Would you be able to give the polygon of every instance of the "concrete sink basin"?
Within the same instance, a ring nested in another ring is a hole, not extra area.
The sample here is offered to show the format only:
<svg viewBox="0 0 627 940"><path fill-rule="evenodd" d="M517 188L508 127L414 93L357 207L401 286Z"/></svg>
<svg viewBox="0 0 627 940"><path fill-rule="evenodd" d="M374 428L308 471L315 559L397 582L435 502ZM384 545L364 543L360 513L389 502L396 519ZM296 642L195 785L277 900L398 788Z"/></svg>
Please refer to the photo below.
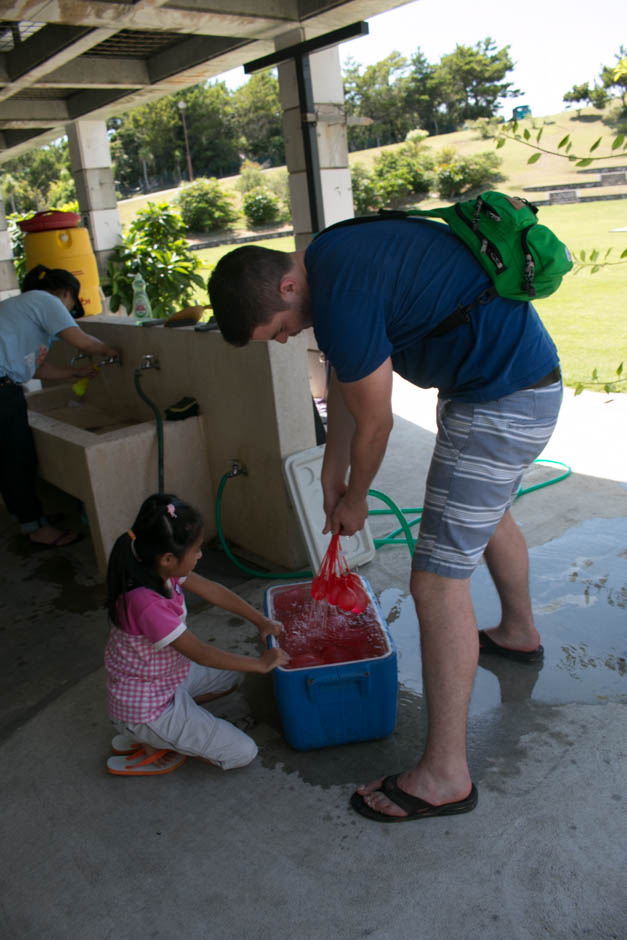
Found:
<svg viewBox="0 0 627 940"><path fill-rule="evenodd" d="M158 447L155 421L114 413L114 408L90 403L88 397L77 400L68 384L33 392L28 396L29 420L33 433L41 477L84 503L98 566L104 573L110 548L118 535L130 526L145 495L158 489ZM206 504L211 504L211 490L207 467L207 448L204 418L199 416L184 421L163 423L165 490L175 493L201 495Z"/></svg>
<svg viewBox="0 0 627 940"><path fill-rule="evenodd" d="M51 419L58 423L82 430L92 434L105 434L142 423L144 419L111 414L83 399L78 399L66 385L31 393L28 399L28 405L31 416L40 415ZM36 419L30 423L40 427L42 423Z"/></svg>

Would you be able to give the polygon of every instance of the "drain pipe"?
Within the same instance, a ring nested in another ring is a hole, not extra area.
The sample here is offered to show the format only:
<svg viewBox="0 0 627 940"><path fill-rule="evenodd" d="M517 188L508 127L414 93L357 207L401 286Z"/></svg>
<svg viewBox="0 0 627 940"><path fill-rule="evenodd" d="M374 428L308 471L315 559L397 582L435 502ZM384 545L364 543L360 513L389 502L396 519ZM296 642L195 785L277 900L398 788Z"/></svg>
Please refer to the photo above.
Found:
<svg viewBox="0 0 627 940"><path fill-rule="evenodd" d="M160 370L159 360L156 356L149 354L144 354L142 358L140 366L134 370L134 381L135 387L139 396L152 410L155 416L157 437L158 455L158 493L164 493L164 457L163 434L163 422L161 414L154 402L146 395L141 386L141 375L143 370L154 369Z"/></svg>

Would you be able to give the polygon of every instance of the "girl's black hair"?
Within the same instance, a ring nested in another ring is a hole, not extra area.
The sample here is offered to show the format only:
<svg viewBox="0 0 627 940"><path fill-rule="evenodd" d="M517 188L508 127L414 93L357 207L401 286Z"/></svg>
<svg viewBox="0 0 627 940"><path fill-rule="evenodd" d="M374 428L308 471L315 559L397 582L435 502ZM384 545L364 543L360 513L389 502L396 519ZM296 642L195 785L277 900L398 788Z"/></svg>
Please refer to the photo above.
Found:
<svg viewBox="0 0 627 940"><path fill-rule="evenodd" d="M180 560L200 537L203 527L202 516L198 511L172 494L158 494L150 495L143 503L131 528L134 538L127 531L117 539L110 553L107 572L108 611L111 621L119 626L116 615L116 605L118 598L134 588L146 587L166 597L170 594L156 568L157 559L168 552Z"/></svg>

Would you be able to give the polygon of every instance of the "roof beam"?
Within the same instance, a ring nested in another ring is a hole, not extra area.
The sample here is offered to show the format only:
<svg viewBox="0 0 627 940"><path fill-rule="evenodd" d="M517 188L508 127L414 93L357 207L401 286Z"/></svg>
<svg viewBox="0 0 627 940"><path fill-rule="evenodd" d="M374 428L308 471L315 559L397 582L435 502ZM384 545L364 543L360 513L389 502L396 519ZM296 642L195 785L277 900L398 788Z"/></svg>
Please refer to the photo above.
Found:
<svg viewBox="0 0 627 940"><path fill-rule="evenodd" d="M15 98L0 102L0 122L3 128L32 128L49 127L55 124L67 122L69 118L69 111L67 101L60 99L37 99Z"/></svg>
<svg viewBox="0 0 627 940"><path fill-rule="evenodd" d="M11 80L16 81L28 72L47 62L68 49L72 50L72 57L76 54L73 48L75 43L91 33L92 29L88 27L58 25L52 24L44 27L25 41L21 43L5 55L5 65Z"/></svg>
<svg viewBox="0 0 627 940"><path fill-rule="evenodd" d="M151 82L157 82L179 73L183 70L206 63L213 58L248 44L247 41L201 36L189 38L151 57L148 62L148 69Z"/></svg>
<svg viewBox="0 0 627 940"><path fill-rule="evenodd" d="M24 19L33 22L59 22L93 28L143 30L187 33L191 35L209 35L253 39L275 34L278 30L284 31L299 21L286 15L277 16L225 11L216 13L203 7L180 9L162 6L167 0L140 0L136 3L116 3L103 0L42 0L38 3L33 0L8 0L2 4L2 18L6 20Z"/></svg>
<svg viewBox="0 0 627 940"><path fill-rule="evenodd" d="M151 79L145 62L125 57L114 58L95 55L84 55L52 71L36 83L36 88L62 88L66 87L93 88L113 88L117 87L140 88L151 83ZM0 71L0 82L2 77Z"/></svg>
<svg viewBox="0 0 627 940"><path fill-rule="evenodd" d="M116 33L116 30L97 30L54 25L45 27L3 57L3 66L12 78L11 85L0 89L0 101L8 98L36 83L50 72L64 65Z"/></svg>

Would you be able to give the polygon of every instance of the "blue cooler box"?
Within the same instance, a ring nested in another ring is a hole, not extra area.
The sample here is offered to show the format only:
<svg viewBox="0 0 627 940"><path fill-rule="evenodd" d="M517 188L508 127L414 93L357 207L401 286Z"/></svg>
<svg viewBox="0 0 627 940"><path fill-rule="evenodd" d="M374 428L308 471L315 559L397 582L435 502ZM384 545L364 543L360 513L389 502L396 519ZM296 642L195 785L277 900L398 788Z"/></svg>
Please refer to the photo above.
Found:
<svg viewBox="0 0 627 940"><path fill-rule="evenodd" d="M362 578L387 646L387 652L375 658L292 669L277 667L273 670L273 686L285 737L290 746L299 750L307 750L348 743L382 738L392 733L395 727L397 704L397 654L386 623L369 583ZM297 584L272 586L265 591L264 604L266 616L274 618L274 594Z"/></svg>

